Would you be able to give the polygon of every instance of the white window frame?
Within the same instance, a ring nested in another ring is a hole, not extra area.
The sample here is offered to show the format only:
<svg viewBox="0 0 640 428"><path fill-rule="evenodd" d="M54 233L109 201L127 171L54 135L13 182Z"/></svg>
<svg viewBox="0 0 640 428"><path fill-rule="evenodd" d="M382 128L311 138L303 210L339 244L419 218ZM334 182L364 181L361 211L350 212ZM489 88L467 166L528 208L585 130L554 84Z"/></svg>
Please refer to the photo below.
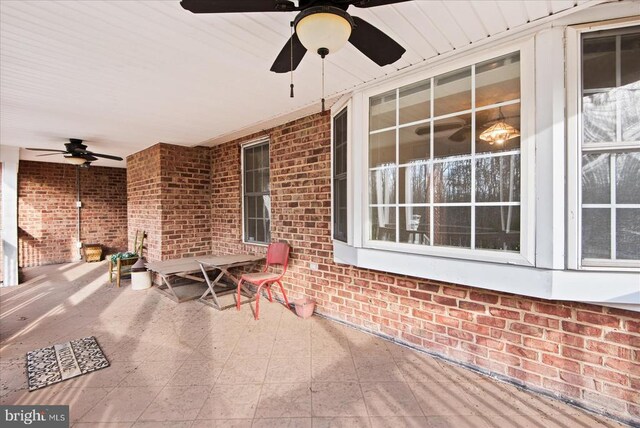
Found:
<svg viewBox="0 0 640 428"><path fill-rule="evenodd" d="M347 148L347 237L346 245L353 245L353 224L352 220L353 204L352 177L352 169L351 165L352 161L351 150L352 120L352 107L351 94L347 94L334 103L331 108L331 120L330 130L331 152L330 156L331 194L331 224L330 228L331 236L331 241L336 242L344 243L346 242L334 239L334 201L335 197L334 184L334 159L335 155L334 150L334 120L337 115L346 109L347 126L347 140L346 144Z"/></svg>
<svg viewBox="0 0 640 428"><path fill-rule="evenodd" d="M244 157L245 149L258 145L266 143L268 144L269 151L269 179L271 182L271 165L270 161L271 143L269 136L266 137L262 137L240 144L240 164L241 162L240 180L241 216L242 220L241 224L242 232L242 242L245 244L267 247L270 243L265 243L253 241L247 241L245 234L245 194L244 171L245 173ZM270 230L272 220L270 217ZM269 195L271 195L271 191L270 189Z"/></svg>
<svg viewBox="0 0 640 428"><path fill-rule="evenodd" d="M534 43L532 39L511 43L491 50L465 56L430 69L426 72L412 74L385 82L362 91L362 113L359 139L362 143L360 149L360 177L362 200L361 211L362 227L361 231L363 247L374 249L415 254L533 266L535 265L535 196L534 192L535 148L535 108ZM521 173L520 230L521 248L519 253L488 250L416 245L401 243L369 240L370 229L368 180L369 136L369 99L373 96L452 71L511 53L520 51L520 80L521 84L520 107L521 126L520 163Z"/></svg>
<svg viewBox="0 0 640 428"><path fill-rule="evenodd" d="M567 268L575 270L629 271L633 272L640 271L637 261L598 260L594 263L583 263L582 259L581 238L582 234L581 227L582 202L581 197L582 182L581 177L582 141L581 103L582 35L591 32L620 29L631 26L640 25L640 20L632 18L626 18L602 22L585 24L567 27L566 32L566 65L567 107L567 210L568 214L567 229ZM607 145L606 149L611 150L629 148L629 144ZM610 231L614 236L616 231ZM615 184L615 179L611 182Z"/></svg>

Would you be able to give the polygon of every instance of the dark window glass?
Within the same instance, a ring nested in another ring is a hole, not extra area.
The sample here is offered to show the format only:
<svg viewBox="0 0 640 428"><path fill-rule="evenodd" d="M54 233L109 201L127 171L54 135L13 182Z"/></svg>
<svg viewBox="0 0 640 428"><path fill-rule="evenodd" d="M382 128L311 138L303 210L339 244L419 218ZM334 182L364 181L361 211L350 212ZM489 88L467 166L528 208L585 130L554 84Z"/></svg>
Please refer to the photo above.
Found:
<svg viewBox="0 0 640 428"><path fill-rule="evenodd" d="M243 179L244 187L243 191L244 199L244 238L246 242L259 243L264 243L266 244L270 242L270 211L269 160L269 143L266 142L254 145L243 148L243 171L244 175Z"/></svg>
<svg viewBox="0 0 640 428"><path fill-rule="evenodd" d="M347 110L344 109L334 117L333 122L333 187L334 191L333 200L333 235L334 239L347 242Z"/></svg>

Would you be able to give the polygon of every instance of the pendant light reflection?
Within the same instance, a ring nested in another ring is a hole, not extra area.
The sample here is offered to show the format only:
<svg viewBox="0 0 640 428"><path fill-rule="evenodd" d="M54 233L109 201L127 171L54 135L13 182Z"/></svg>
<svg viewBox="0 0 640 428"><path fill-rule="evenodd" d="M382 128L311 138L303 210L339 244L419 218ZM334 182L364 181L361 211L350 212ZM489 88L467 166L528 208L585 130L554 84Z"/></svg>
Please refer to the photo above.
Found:
<svg viewBox="0 0 640 428"><path fill-rule="evenodd" d="M499 108L499 117L496 123L495 123L483 131L479 136L480 139L487 142L491 145L496 143L501 145L509 140L520 136L519 130L510 125L506 122L501 110Z"/></svg>

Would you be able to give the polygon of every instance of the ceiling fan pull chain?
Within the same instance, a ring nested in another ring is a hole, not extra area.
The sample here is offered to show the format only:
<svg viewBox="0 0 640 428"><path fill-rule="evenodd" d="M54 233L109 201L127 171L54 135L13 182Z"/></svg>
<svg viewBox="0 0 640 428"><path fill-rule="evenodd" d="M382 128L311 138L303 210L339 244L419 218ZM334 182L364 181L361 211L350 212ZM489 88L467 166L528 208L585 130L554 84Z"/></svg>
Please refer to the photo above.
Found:
<svg viewBox="0 0 640 428"><path fill-rule="evenodd" d="M294 67L293 66L293 41L294 27L294 23L292 20L290 23L291 32L290 43L290 94L290 98L294 98L293 71Z"/></svg>

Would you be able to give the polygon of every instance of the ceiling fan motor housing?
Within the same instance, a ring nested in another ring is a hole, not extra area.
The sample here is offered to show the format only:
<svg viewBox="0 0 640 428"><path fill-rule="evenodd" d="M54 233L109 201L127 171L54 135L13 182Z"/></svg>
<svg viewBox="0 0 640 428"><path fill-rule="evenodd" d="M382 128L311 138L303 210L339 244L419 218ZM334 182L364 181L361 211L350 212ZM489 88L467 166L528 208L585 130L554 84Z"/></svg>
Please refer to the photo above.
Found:
<svg viewBox="0 0 640 428"><path fill-rule="evenodd" d="M316 52L324 57L327 53L334 53L344 46L348 40L355 25L353 20L347 12L335 6L323 5L308 8L299 13L294 20L295 30L302 45L309 51Z"/></svg>

